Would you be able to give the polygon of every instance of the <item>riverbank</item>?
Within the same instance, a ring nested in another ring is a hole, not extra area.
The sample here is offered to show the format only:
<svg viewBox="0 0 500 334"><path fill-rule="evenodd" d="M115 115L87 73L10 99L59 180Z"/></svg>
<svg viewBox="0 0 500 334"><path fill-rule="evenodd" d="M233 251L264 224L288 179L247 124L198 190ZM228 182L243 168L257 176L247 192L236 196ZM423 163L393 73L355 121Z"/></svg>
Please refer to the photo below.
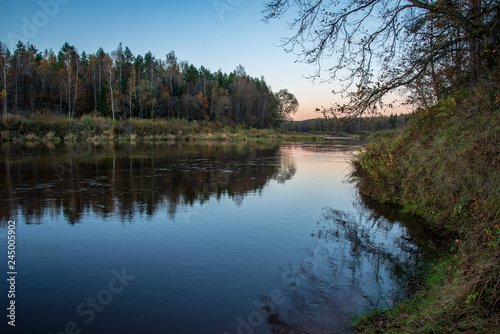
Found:
<svg viewBox="0 0 500 334"><path fill-rule="evenodd" d="M0 142L51 142L55 143L84 141L93 142L121 141L142 142L175 141L269 141L275 140L292 141L320 141L325 140L323 135L315 134L303 134L271 129L264 129L246 128L242 125L230 126L215 122L202 122L182 120L134 119L114 121L108 118L88 116L73 119L51 115L35 115L28 118L9 115L0 120Z"/></svg>
<svg viewBox="0 0 500 334"><path fill-rule="evenodd" d="M426 219L430 227L450 237L449 254L443 254L428 275L426 286L412 299L390 310L374 310L370 314L356 320L355 329L361 333L495 333L500 332L500 205L500 112L497 101L488 97L480 98L476 91L440 101L435 107L415 113L407 127L395 132L391 132L369 143L364 150L353 157L353 178L358 184L360 193L381 202L399 204L404 212L421 216Z"/></svg>

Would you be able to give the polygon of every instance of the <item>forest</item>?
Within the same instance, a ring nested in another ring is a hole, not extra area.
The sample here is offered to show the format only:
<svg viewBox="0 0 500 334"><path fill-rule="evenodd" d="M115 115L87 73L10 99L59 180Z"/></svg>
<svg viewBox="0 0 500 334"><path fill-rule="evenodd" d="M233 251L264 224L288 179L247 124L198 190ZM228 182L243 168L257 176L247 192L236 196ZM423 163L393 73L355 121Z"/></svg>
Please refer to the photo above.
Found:
<svg viewBox="0 0 500 334"><path fill-rule="evenodd" d="M246 74L244 67L240 65L232 73L213 72L203 66L198 68L187 61L179 61L174 51L169 52L164 59L157 58L150 51L143 55L134 55L130 49L120 44L113 52L106 52L101 48L95 53L79 52L75 46L65 43L58 52L51 50L39 51L33 44L19 42L13 52L0 42L0 101L3 116L10 114L26 116L36 113L48 113L75 118L88 114L124 120L131 118L205 120L218 121L227 125L243 124L255 128L267 128L272 127L287 119L298 110L298 103L293 94L284 89L274 93L263 77L254 78Z"/></svg>
<svg viewBox="0 0 500 334"><path fill-rule="evenodd" d="M288 131L299 132L312 132L334 134L338 135L345 134L361 134L394 129L399 128L408 123L412 115L410 114L393 114L389 115L378 115L375 117L360 117L356 118L346 117L321 117L299 121L293 121L283 122L281 125L281 129Z"/></svg>

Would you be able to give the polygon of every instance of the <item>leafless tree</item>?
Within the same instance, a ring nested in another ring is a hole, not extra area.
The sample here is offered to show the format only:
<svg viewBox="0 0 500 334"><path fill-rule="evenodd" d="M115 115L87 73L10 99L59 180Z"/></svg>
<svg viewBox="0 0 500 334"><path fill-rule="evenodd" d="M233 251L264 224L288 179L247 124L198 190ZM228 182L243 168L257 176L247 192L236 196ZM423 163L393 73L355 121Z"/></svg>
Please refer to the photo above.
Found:
<svg viewBox="0 0 500 334"><path fill-rule="evenodd" d="M337 104L324 112L345 113L357 116L376 111L383 106L382 97L401 88L416 90L429 83L433 87L431 99L449 93L451 89L471 80L499 84L491 76L491 68L499 66L498 47L500 40L499 26L500 18L499 0L351 0L344 1L320 0L276 0L265 3L264 21L280 18L291 12L294 18L289 24L293 34L282 39L282 46L286 51L296 53L300 61L318 66L311 78L321 78L326 58L333 59L333 64L327 67L328 77L325 81L342 83L341 92L346 94L350 102L344 105Z"/></svg>

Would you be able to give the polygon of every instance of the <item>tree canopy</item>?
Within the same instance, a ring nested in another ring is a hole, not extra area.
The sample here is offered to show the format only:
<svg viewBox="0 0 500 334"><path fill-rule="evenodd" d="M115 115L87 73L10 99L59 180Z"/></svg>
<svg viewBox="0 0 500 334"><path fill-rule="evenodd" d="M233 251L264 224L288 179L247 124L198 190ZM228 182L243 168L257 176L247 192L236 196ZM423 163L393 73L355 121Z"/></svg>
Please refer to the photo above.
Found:
<svg viewBox="0 0 500 334"><path fill-rule="evenodd" d="M12 54L4 44L0 43L0 103L3 115L12 114L28 114L40 111L47 111L72 117L76 117L94 112L115 119L142 118L181 118L189 120L210 120L228 124L243 124L257 128L272 127L289 118L297 109L298 103L293 95L286 90L274 93L263 77L257 78L249 76L241 64L232 73L214 72L203 66L197 67L186 61L178 61L174 51L169 52L164 59L158 58L150 52L134 56L131 50L120 43L116 50L106 53L101 47L94 53L79 52L75 46L65 43L57 53L52 50L38 51L35 46L19 42Z"/></svg>
<svg viewBox="0 0 500 334"><path fill-rule="evenodd" d="M293 35L283 38L282 45L286 51L296 53L300 60L318 66L316 72L310 77L321 77L327 58L335 60L327 66L328 82L340 81L343 85L341 91L348 94L349 102L345 105L337 104L328 111L335 113L346 113L358 115L368 112L374 112L383 106L381 99L389 93L400 90L411 92L409 102L419 105L432 103L437 99L473 83L490 87L499 85L500 0L329 0L276 0L267 2L263 12L265 21L283 17L288 13L295 17L289 22Z"/></svg>

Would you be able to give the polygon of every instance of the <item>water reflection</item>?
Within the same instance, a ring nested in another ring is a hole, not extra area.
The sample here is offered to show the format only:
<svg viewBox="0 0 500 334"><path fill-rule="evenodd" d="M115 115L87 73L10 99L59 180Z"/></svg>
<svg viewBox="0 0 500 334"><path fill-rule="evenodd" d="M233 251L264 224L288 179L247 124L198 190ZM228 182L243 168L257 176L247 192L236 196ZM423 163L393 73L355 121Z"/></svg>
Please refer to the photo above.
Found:
<svg viewBox="0 0 500 334"><path fill-rule="evenodd" d="M422 219L395 213L396 210L381 206L369 200L360 201L355 204L356 211L348 213L327 207L323 209L315 230L311 232L311 237L315 239L315 247L306 250L307 257L299 263L291 263L280 271L280 277L283 284L279 292L286 296L286 302L276 306L271 296L263 296L261 311L265 313L272 333L351 333L347 320L350 315L361 313L373 308L387 308L404 299L409 297L414 290L414 285L421 281L423 271L428 268L430 252L435 251L437 247L424 229Z"/></svg>
<svg viewBox="0 0 500 334"><path fill-rule="evenodd" d="M425 265L426 239L419 234L420 222L401 224L403 217L368 202L352 202L356 195L351 184L344 182L349 167L345 157L356 147L334 143L301 143L287 144L267 143L139 145L127 144L52 146L3 146L0 154L1 170L0 218L3 223L13 218L19 221L17 242L24 255L19 265L19 286L23 287L19 299L19 319L32 319L19 325L20 332L55 332L72 319L82 326L84 333L142 333L146 323L149 333L270 333L342 333L350 317L371 307L391 305L405 294L405 280ZM78 304L99 293L109 280L110 270L120 268L137 277L90 325L74 311Z"/></svg>
<svg viewBox="0 0 500 334"><path fill-rule="evenodd" d="M66 146L42 145L2 145L0 170L1 176L0 219L4 222L20 213L29 224L41 223L48 213L53 217L62 213L71 224L78 223L84 213L90 211L103 217L117 214L124 220L130 221L137 212L151 216L161 208L166 210L173 219L179 206L203 202L213 196L219 198L227 194L238 206L249 193L260 193L267 183L273 179L283 183L292 178L297 169L293 158L280 151L278 143L228 144L171 144L151 145L117 144L95 145L87 142Z"/></svg>

